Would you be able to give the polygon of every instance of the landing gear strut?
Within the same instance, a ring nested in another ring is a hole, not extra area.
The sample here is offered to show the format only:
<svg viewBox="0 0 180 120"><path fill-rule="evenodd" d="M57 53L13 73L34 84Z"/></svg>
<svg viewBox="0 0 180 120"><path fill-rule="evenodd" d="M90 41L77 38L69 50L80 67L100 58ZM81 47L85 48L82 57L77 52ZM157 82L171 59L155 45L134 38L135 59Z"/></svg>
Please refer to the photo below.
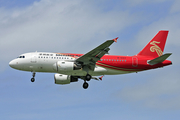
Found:
<svg viewBox="0 0 180 120"><path fill-rule="evenodd" d="M32 75L34 77L31 78L31 82L34 82L35 81L35 77L34 79L36 73L34 71Z"/></svg>

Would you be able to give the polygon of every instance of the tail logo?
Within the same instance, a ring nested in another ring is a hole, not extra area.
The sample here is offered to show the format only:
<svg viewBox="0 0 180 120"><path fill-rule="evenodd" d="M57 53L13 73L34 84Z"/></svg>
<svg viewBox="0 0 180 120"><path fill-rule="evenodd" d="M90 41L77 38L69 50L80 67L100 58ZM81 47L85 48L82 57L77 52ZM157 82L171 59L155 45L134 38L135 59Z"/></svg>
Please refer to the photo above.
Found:
<svg viewBox="0 0 180 120"><path fill-rule="evenodd" d="M154 41L153 41L149 44L154 45L150 47L150 51L153 52L155 52L155 50L158 55L159 56L163 55L163 53L160 47L157 45L155 44L160 44L160 42Z"/></svg>

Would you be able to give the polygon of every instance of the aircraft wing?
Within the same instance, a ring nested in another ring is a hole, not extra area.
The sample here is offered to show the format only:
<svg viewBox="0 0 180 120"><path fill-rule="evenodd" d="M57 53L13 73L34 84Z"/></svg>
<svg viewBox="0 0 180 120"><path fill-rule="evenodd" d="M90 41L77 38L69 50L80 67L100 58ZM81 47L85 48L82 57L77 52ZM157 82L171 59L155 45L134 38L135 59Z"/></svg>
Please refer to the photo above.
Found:
<svg viewBox="0 0 180 120"><path fill-rule="evenodd" d="M106 54L107 54L110 49L109 47L113 42L117 42L118 37L112 40L108 40L100 45L89 52L85 54L77 59L76 58L76 62L82 65L84 70L88 72L90 70L92 70L93 72L96 63L99 59L100 61L100 58Z"/></svg>

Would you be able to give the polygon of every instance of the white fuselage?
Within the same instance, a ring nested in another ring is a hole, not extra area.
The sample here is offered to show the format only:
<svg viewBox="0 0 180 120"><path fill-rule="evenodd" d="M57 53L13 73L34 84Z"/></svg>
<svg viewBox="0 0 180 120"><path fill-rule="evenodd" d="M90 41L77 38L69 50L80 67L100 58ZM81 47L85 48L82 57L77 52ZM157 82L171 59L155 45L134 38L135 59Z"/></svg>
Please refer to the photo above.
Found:
<svg viewBox="0 0 180 120"><path fill-rule="evenodd" d="M82 70L83 69L75 70L70 70L65 66L61 69L57 69L57 62L64 62L62 61L73 63L77 58L69 56L61 55L54 53L36 52L32 52L34 53L26 53L21 55L17 58L13 60L8 64L13 68L24 71L39 72L47 72L64 74L68 75L79 76L83 76L87 74L87 72ZM101 67L96 65L94 71L89 71L89 75L90 74L93 76L105 75L120 74L124 74L128 72L124 71L119 71ZM58 66L61 67L63 66Z"/></svg>

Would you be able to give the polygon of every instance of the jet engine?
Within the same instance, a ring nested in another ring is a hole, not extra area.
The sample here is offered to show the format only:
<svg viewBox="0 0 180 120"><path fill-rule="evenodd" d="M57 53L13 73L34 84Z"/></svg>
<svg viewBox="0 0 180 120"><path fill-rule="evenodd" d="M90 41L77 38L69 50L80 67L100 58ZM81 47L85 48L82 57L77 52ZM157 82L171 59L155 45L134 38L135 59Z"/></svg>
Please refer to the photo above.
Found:
<svg viewBox="0 0 180 120"><path fill-rule="evenodd" d="M70 75L56 74L54 76L55 84L70 84L72 82L77 82L78 80L78 78Z"/></svg>
<svg viewBox="0 0 180 120"><path fill-rule="evenodd" d="M56 62L53 66L53 68L57 71L67 71L78 70L82 68L81 64L78 64L74 62L63 61L60 61Z"/></svg>

